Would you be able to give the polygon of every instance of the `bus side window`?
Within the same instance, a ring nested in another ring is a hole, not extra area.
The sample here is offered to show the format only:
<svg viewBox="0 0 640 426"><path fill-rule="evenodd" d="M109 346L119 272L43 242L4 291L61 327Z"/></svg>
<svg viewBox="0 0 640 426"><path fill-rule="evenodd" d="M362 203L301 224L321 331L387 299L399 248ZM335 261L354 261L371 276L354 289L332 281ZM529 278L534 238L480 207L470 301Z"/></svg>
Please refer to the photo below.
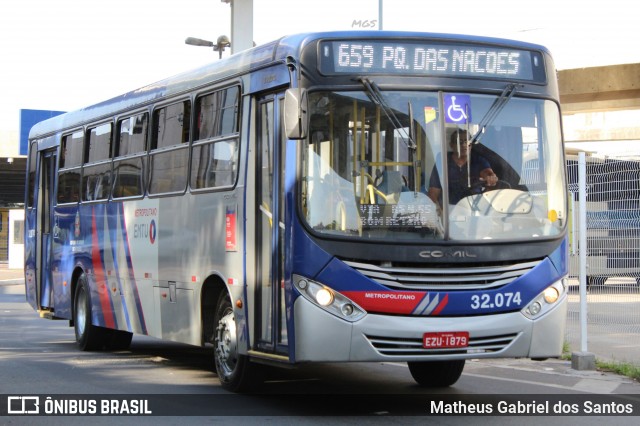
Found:
<svg viewBox="0 0 640 426"><path fill-rule="evenodd" d="M190 130L190 116L191 106L189 101L184 101L157 109L154 113L153 134L150 159L150 171L149 194L158 194L184 191L186 187L188 168L188 146Z"/></svg>
<svg viewBox="0 0 640 426"><path fill-rule="evenodd" d="M113 189L113 198L122 198L140 196L144 194L144 180L146 165L146 159L148 127L148 114L146 112L127 118L118 121L117 133L114 150Z"/></svg>
<svg viewBox="0 0 640 426"><path fill-rule="evenodd" d="M232 186L235 182L237 173L238 151L238 131L239 89L236 85L199 97L196 101L196 108L197 126L195 130L192 158L190 184L192 189L200 189Z"/></svg>
<svg viewBox="0 0 640 426"><path fill-rule="evenodd" d="M74 203L80 201L81 181L81 170L84 148L84 135L83 131L77 131L70 134L64 135L62 139L61 150L59 162L58 190L56 199L58 204L67 203Z"/></svg>
<svg viewBox="0 0 640 426"><path fill-rule="evenodd" d="M57 204L70 203L75 203L79 201L80 197L80 168L76 168L69 170L60 170L58 178Z"/></svg>
<svg viewBox="0 0 640 426"><path fill-rule="evenodd" d="M210 143L194 146L192 156L191 184L192 188L197 189L227 186L232 186L235 182L237 167L238 146L236 140L226 140L214 143Z"/></svg>
<svg viewBox="0 0 640 426"><path fill-rule="evenodd" d="M111 162L107 160L111 158L112 131L113 123L108 123L89 128L87 132L83 173L82 179L83 185L82 201L103 200L108 199L110 194L111 180Z"/></svg>

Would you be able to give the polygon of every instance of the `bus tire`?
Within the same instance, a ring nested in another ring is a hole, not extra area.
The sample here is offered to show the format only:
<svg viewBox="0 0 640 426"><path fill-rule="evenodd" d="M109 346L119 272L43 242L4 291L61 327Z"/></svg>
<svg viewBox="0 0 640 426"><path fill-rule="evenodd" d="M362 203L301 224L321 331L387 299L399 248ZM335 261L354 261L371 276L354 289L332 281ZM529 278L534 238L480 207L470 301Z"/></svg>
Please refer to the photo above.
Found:
<svg viewBox="0 0 640 426"><path fill-rule="evenodd" d="M105 329L92 324L91 318L92 306L90 296L88 280L86 274L82 273L78 279L77 285L74 297L74 326L76 342L80 350L85 351L89 351L99 349L104 345Z"/></svg>
<svg viewBox="0 0 640 426"><path fill-rule="evenodd" d="M226 390L233 392L245 392L253 389L259 381L257 375L257 366L250 363L248 356L239 354L238 349L237 330L235 318L230 300L226 292L222 292L218 300L214 317L214 334L213 339L215 368L222 387Z"/></svg>
<svg viewBox="0 0 640 426"><path fill-rule="evenodd" d="M420 386L427 387L447 387L453 385L460 377L464 368L465 360L452 360L449 361L408 362L409 371L414 379Z"/></svg>

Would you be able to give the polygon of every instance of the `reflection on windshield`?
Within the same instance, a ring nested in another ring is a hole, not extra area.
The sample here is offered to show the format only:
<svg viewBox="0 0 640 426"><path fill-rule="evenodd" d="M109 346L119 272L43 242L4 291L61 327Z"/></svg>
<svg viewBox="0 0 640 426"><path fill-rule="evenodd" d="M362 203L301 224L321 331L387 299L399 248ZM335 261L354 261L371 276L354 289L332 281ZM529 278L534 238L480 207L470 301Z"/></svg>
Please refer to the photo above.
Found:
<svg viewBox="0 0 640 426"><path fill-rule="evenodd" d="M303 150L303 164L300 199L301 212L310 228L320 234L354 238L416 241L536 238L557 235L565 225L566 219L562 154L558 109L553 102L510 97L497 114L490 113L499 96L413 92L381 91L376 87L365 92L317 92L310 95L310 135ZM448 99L453 99L457 108L456 123L439 112L446 111ZM489 113L492 117L491 121L477 122ZM472 137L481 142L472 144Z"/></svg>

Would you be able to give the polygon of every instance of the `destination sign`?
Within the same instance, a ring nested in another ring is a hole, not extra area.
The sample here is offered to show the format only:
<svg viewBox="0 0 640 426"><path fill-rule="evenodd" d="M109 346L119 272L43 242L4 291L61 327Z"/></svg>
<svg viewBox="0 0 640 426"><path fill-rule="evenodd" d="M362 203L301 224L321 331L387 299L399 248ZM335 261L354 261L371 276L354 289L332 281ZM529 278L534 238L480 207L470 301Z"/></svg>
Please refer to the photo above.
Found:
<svg viewBox="0 0 640 426"><path fill-rule="evenodd" d="M408 41L404 42L384 41L351 40L322 42L320 50L320 70L324 75L347 74L398 74L427 76L463 76L479 78L526 80L540 82L545 82L543 61L541 52L488 45L466 45L449 43Z"/></svg>

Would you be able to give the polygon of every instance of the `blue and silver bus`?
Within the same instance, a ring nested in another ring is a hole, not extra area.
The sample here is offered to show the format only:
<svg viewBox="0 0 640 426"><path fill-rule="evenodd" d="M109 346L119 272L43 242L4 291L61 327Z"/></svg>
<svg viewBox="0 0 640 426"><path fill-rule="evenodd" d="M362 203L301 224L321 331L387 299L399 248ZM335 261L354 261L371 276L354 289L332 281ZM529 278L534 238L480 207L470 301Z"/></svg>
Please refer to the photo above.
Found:
<svg viewBox="0 0 640 426"><path fill-rule="evenodd" d="M49 119L31 128L27 176L25 282L28 302L43 318L67 320L74 327L77 344L81 350L123 349L130 345L133 333L213 348L216 371L225 390L244 391L258 380L261 364L290 365L311 362L406 362L414 379L423 386L450 386L458 380L469 358L521 357L539 359L561 355L566 318L567 230L567 197L558 90L553 59L543 46L493 38L401 32L327 32L288 36L86 108ZM496 183L471 175L481 162L493 171ZM461 196L442 190L439 198L428 197L432 186L464 188ZM463 151L473 153L464 167L452 160ZM536 152L536 168L524 167L526 157Z"/></svg>

